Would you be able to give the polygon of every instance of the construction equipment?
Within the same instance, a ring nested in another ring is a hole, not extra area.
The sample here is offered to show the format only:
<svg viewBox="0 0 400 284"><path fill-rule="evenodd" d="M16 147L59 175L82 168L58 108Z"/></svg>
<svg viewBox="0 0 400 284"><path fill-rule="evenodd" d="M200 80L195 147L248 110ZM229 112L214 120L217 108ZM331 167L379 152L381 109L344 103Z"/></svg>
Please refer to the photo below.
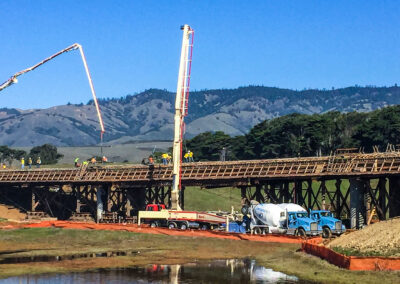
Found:
<svg viewBox="0 0 400 284"><path fill-rule="evenodd" d="M173 185L171 193L171 207L175 210L181 210L180 205L179 198L181 187L181 175L182 153L182 145L184 130L184 118L187 114L188 108L188 102L191 70L193 39L194 31L187 24L180 28L183 30L183 35L180 60L175 106L174 127L173 156Z"/></svg>
<svg viewBox="0 0 400 284"><path fill-rule="evenodd" d="M242 206L242 213L245 215L249 215L250 221L250 232L256 234L278 233L305 237L307 235L318 235L322 233L316 221L309 218L306 210L297 204L291 203L274 204L270 203L264 203L260 204L252 199L250 206L246 205Z"/></svg>
<svg viewBox="0 0 400 284"><path fill-rule="evenodd" d="M325 238L330 238L333 234L338 236L345 232L346 230L345 226L342 223L342 221L334 217L332 212L331 212L327 210L310 210L310 218L318 222L319 226L321 226L323 231L321 235Z"/></svg>
<svg viewBox="0 0 400 284"><path fill-rule="evenodd" d="M17 77L34 70L40 66L62 54L74 50L79 49L84 66L88 79L93 98L99 121L101 130L100 139L102 144L103 139L103 135L105 131L104 125L101 114L100 109L96 95L91 77L88 67L86 59L81 44L76 43L56 53L40 62L35 65L14 74L6 81L0 85L0 91L1 91L10 86L18 82Z"/></svg>
<svg viewBox="0 0 400 284"><path fill-rule="evenodd" d="M191 228L195 228L205 230L209 229L218 228L227 221L225 217L205 212L185 211L167 210L164 205L160 204L148 204L145 211L138 211L138 225L140 226L142 222L149 223L151 227L167 227L170 229L178 228L184 230Z"/></svg>

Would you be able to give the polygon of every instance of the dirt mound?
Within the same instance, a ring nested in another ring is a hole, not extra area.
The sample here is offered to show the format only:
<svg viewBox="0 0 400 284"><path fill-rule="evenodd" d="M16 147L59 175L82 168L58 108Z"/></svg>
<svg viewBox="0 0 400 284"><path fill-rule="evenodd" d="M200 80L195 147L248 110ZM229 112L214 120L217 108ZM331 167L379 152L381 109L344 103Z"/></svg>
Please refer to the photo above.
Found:
<svg viewBox="0 0 400 284"><path fill-rule="evenodd" d="M349 233L335 239L327 245L332 248L338 247L360 254L371 255L394 256L400 256L400 218L395 218L386 221L382 221L368 226L361 230Z"/></svg>
<svg viewBox="0 0 400 284"><path fill-rule="evenodd" d="M0 204L0 218L6 219L12 221L21 221L25 219L26 215L19 210L13 207L2 204Z"/></svg>

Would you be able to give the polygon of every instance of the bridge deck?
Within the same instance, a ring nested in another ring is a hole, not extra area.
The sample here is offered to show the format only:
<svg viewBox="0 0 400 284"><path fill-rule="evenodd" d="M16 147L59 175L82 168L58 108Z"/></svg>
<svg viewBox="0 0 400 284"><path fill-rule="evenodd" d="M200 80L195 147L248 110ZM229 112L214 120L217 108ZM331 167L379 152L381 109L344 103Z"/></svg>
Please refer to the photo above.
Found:
<svg viewBox="0 0 400 284"><path fill-rule="evenodd" d="M364 154L341 156L298 158L217 162L184 163L182 169L182 177L183 183L191 184L218 181L257 179L278 179L313 178L340 176L360 176L377 177L387 175L400 175L400 153L390 152L391 153ZM172 167L157 164L153 166L142 165L90 167L86 169L42 169L20 170L0 170L0 183L11 183L15 184L28 183L72 183L115 182L149 182L153 181L172 182Z"/></svg>

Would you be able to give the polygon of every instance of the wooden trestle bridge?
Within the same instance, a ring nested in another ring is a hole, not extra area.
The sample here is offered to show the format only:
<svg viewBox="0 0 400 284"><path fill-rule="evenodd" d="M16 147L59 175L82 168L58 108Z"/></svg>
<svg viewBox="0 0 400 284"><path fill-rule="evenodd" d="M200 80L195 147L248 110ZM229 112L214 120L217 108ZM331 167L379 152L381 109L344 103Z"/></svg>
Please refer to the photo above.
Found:
<svg viewBox="0 0 400 284"><path fill-rule="evenodd" d="M182 169L181 207L184 208L184 197L185 187L198 186L210 188L229 187L240 189L243 199L277 203L288 202L295 202L309 209L328 209L334 212L340 217L350 219L352 227L358 227L365 223L374 207L379 218L384 219L400 215L400 152L393 151L381 153L366 154L360 153L346 153L323 157L295 158L240 161L184 163ZM155 164L155 165L105 166L71 169L0 170L0 203L8 204L29 212L38 212L62 219L77 218L81 215L95 216L98 210L106 212L105 215L128 219L148 203L162 203L171 206L172 166Z"/></svg>

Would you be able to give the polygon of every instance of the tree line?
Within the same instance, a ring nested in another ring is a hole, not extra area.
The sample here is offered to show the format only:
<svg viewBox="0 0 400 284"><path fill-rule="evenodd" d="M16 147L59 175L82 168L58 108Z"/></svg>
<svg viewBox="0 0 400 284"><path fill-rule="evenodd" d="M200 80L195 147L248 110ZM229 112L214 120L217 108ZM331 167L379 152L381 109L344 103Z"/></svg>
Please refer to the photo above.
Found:
<svg viewBox="0 0 400 284"><path fill-rule="evenodd" d="M59 159L63 157L63 155L58 153L56 146L49 144L43 144L45 145L37 146L32 148L29 153L23 150L19 149L13 149L8 147L4 145L0 147L0 162L4 164L8 164L10 168L15 160L20 161L23 157L27 162L30 157L34 164L40 156L41 160L41 163L45 165L48 164L56 164Z"/></svg>
<svg viewBox="0 0 400 284"><path fill-rule="evenodd" d="M319 114L308 115L295 113L264 121L255 126L245 135L232 137L220 131L203 133L185 141L184 148L193 151L197 160L220 160L221 150L225 148L227 160L300 157L326 155L339 148L362 147L368 152L372 152L372 147L376 145L381 151L385 150L388 143L395 145L400 144L400 106L391 106L367 113L360 113L356 112L342 113L335 111Z"/></svg>

